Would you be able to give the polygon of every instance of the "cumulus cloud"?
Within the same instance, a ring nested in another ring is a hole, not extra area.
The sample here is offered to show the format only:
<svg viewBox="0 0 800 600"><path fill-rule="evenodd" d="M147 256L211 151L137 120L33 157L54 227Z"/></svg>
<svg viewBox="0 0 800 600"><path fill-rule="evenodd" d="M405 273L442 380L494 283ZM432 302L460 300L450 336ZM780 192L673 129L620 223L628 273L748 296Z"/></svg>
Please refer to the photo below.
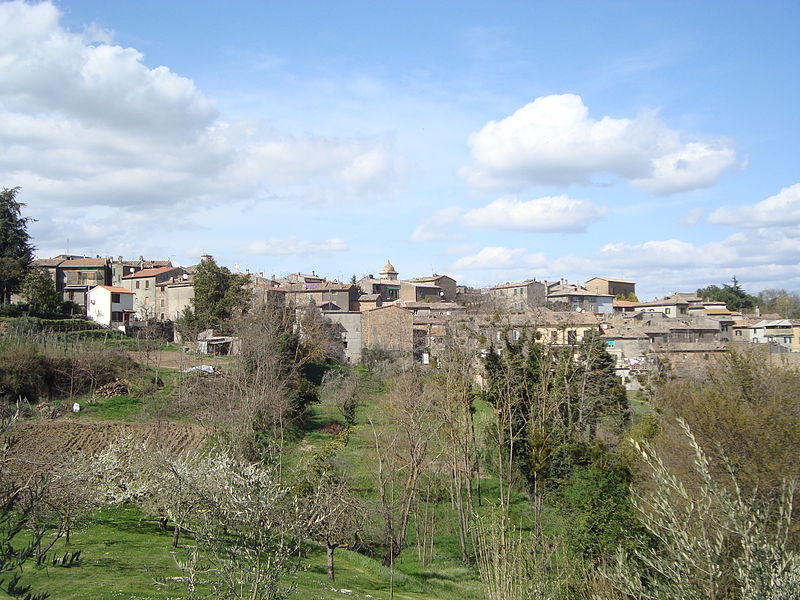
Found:
<svg viewBox="0 0 800 600"><path fill-rule="evenodd" d="M717 209L709 215L709 222L746 228L779 227L800 225L800 182L791 186L784 188L777 194L769 197L751 206L731 207L722 207Z"/></svg>
<svg viewBox="0 0 800 600"><path fill-rule="evenodd" d="M393 155L391 140L368 138L337 139L310 135L295 136L252 122L229 122L222 118L213 100L199 91L192 80L175 73L165 66L148 67L140 51L115 44L111 33L91 27L84 32L71 32L62 25L60 10L51 3L0 3L0 147L0 167L7 185L22 185L27 201L52 209L79 206L112 206L131 209L152 208L167 204L184 208L217 202L282 195L305 198L320 188L342 200L385 193L401 176L402 162Z"/></svg>
<svg viewBox="0 0 800 600"><path fill-rule="evenodd" d="M411 240L417 242L440 240L452 240L461 237L450 232L454 227L459 226L474 230L577 233L585 231L588 224L596 221L609 213L608 208L586 200L574 199L564 195L521 200L514 196L508 196L497 199L484 206L465 211L462 207L454 206L434 212L431 216L423 220L411 236Z"/></svg>
<svg viewBox="0 0 800 600"><path fill-rule="evenodd" d="M597 276L621 277L636 281L639 298L649 298L679 291L690 291L711 283L722 284L735 274L752 294L766 287L783 287L789 289L800 289L800 226L776 229L763 228L737 232L721 240L698 244L676 239L650 240L639 243L609 243L588 254L547 255L543 253L531 253L525 248L487 247L457 259L451 266L452 272L465 271L471 282L482 285L498 283L500 274L507 278L535 277L541 279L575 278L581 281Z"/></svg>
<svg viewBox="0 0 800 600"><path fill-rule="evenodd" d="M463 217L462 222L467 228L490 230L540 232L578 232L585 231L586 226L608 213L608 209L597 205L591 201L574 199L563 195L524 201L512 196L500 198L483 207L468 211Z"/></svg>
<svg viewBox="0 0 800 600"><path fill-rule="evenodd" d="M347 251L349 248L346 242L340 238L332 238L319 242L301 241L294 237L274 238L255 241L242 248L241 252L252 255L271 256L300 255L316 255Z"/></svg>
<svg viewBox="0 0 800 600"><path fill-rule="evenodd" d="M592 184L600 177L609 175L630 181L632 185L656 195L664 195L712 186L723 172L737 164L736 154L732 141L723 138L699 139L683 142L681 133L665 126L654 111L645 112L634 118L615 118L605 116L598 120L591 117L580 96L572 94L541 96L501 121L490 121L479 131L470 136L469 143L475 161L471 167L462 169L462 174L474 188L486 191L515 191L536 185Z"/></svg>
<svg viewBox="0 0 800 600"><path fill-rule="evenodd" d="M543 265L546 260L545 253L527 254L524 248L512 249L500 246L483 247L477 254L462 257L453 263L453 269L460 270L503 270L527 268L532 268Z"/></svg>

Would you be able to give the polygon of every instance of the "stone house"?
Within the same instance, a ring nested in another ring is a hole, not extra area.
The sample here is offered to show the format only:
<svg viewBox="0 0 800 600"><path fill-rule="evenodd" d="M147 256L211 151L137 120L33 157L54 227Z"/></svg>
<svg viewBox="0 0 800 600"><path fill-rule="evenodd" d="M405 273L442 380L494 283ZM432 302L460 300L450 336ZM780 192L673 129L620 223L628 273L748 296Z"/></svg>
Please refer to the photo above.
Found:
<svg viewBox="0 0 800 600"><path fill-rule="evenodd" d="M285 300L286 306L303 306L311 303L323 310L340 311L348 311L358 309L358 287L354 284L345 284L335 281L327 281L320 283L283 284L280 289L285 292Z"/></svg>
<svg viewBox="0 0 800 600"><path fill-rule="evenodd" d="M548 286L547 297L547 302L566 304L570 310L577 311L583 311L595 314L611 314L614 310L613 306L614 296L609 294L601 294L590 291L580 286L572 284L559 284L552 286Z"/></svg>
<svg viewBox="0 0 800 600"><path fill-rule="evenodd" d="M108 259L96 257L98 258L71 258L60 262L56 268L56 288L63 300L75 302L75 303L87 308L87 294L92 287L103 285L111 285L111 271Z"/></svg>
<svg viewBox="0 0 800 600"><path fill-rule="evenodd" d="M636 305L637 311L649 313L660 313L669 318L675 318L688 316L688 308L691 302L683 296L677 295L649 302L641 302Z"/></svg>
<svg viewBox="0 0 800 600"><path fill-rule="evenodd" d="M401 357L411 357L414 351L413 314L409 311L394 305L387 305L367 311L362 313L362 348L376 350L380 349Z"/></svg>
<svg viewBox="0 0 800 600"><path fill-rule="evenodd" d="M627 297L631 295L635 296L635 282L622 279L617 279L598 277L585 281L585 288L591 292L602 295L606 295Z"/></svg>
<svg viewBox="0 0 800 600"><path fill-rule="evenodd" d="M455 279L445 275L436 274L426 277L416 277L406 280L407 283L413 284L426 285L437 288L441 291L441 299L448 302L453 302L456 300L458 287Z"/></svg>
<svg viewBox="0 0 800 600"><path fill-rule="evenodd" d="M344 347L344 351L347 361L354 364L360 362L362 351L362 313L357 311L323 311L323 315L336 326L340 334Z"/></svg>
<svg viewBox="0 0 800 600"><path fill-rule="evenodd" d="M170 320L170 308L167 304L168 300L167 285L187 280L189 276L187 270L181 267L158 267L150 269L142 269L123 276L121 285L134 293L134 309L136 313L136 318L141 321L147 321L153 319L160 321ZM172 313L177 309L173 308Z"/></svg>
<svg viewBox="0 0 800 600"><path fill-rule="evenodd" d="M166 284L164 292L166 300L166 320L175 321L180 318L186 308L193 308L194 292L194 281L188 278L183 279L183 275L180 280L173 281Z"/></svg>
<svg viewBox="0 0 800 600"><path fill-rule="evenodd" d="M536 307L541 306L545 303L547 290L544 282L533 279L515 283L507 283L486 289L483 291L498 308L515 312L524 312Z"/></svg>

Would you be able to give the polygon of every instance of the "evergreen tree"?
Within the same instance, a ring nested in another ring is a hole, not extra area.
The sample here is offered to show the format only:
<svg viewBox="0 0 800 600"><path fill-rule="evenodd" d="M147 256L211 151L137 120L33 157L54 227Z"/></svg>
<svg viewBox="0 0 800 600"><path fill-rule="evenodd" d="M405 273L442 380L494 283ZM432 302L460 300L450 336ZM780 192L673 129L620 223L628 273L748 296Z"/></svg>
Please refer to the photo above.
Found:
<svg viewBox="0 0 800 600"><path fill-rule="evenodd" d="M238 309L244 309L250 299L250 295L246 286L248 282L248 276L231 273L228 268L218 266L213 259L208 259L201 262L197 267L194 278L194 319L199 326L217 328L225 321Z"/></svg>
<svg viewBox="0 0 800 600"><path fill-rule="evenodd" d="M745 311L754 309L758 302L758 298L746 293L735 276L732 278L732 284L724 284L721 288L715 285L711 285L697 290L696 294L706 301L724 302L729 310L736 311Z"/></svg>
<svg viewBox="0 0 800 600"><path fill-rule="evenodd" d="M42 269L32 269L25 277L22 282L21 291L31 309L36 312L51 313L59 312L61 308L61 300L52 279L46 271Z"/></svg>
<svg viewBox="0 0 800 600"><path fill-rule="evenodd" d="M4 188L0 193L0 303L5 304L9 302L12 293L17 291L33 260L33 254L34 250L27 232L27 224L32 218L21 216L21 210L24 205L15 199L20 187Z"/></svg>

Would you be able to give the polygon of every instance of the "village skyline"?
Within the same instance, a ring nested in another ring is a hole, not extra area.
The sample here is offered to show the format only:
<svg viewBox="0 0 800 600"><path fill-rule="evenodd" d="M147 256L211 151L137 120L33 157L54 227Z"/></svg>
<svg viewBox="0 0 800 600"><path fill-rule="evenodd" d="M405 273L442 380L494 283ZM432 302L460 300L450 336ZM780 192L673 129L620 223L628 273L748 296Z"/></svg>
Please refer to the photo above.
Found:
<svg viewBox="0 0 800 600"><path fill-rule="evenodd" d="M640 297L649 299L738 279L749 292L772 288L800 290L800 191L795 110L797 51L792 30L800 9L792 2L747 3L504 3L490 8L479 3L397 4L239 3L231 7L189 2L123 4L64 0L62 2L1 2L0 142L7 150L0 159L2 186L19 187L39 259L64 254L160 258L185 266L210 253L226 266L277 275L311 271L344 281L367 274L389 259L407 277L446 273L464 285L482 287L531 279L583 282L598 275L634 280Z"/></svg>

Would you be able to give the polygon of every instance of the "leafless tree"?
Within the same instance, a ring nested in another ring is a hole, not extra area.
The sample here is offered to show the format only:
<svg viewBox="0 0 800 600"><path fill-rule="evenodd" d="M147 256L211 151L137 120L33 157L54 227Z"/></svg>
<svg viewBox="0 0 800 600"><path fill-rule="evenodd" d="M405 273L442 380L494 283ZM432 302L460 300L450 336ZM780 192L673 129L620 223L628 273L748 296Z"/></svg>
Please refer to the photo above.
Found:
<svg viewBox="0 0 800 600"><path fill-rule="evenodd" d="M433 454L438 424L430 398L424 395L423 383L418 373L409 371L398 376L389 395L385 406L388 422L380 431L372 424L373 436L377 458L377 478L386 549L383 560L384 566L389 566L400 553L405 545L410 515L417 496L420 477L438 457Z"/></svg>

